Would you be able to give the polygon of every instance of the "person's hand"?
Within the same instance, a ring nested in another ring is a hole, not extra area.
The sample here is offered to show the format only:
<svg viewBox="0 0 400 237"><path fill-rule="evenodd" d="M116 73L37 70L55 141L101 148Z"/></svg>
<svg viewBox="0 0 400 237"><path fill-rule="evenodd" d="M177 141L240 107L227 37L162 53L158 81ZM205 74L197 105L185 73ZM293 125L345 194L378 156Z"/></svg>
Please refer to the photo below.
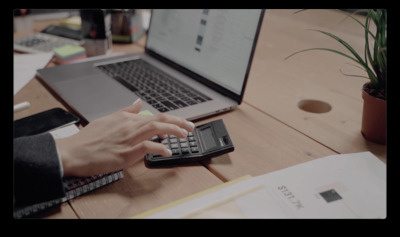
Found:
<svg viewBox="0 0 400 237"><path fill-rule="evenodd" d="M137 114L143 105L140 99L132 105L112 114L96 120L90 123L80 131L72 136L61 139L56 139L56 146L60 156L64 172L64 176L87 176L111 172L126 168L139 161L148 153L159 154L165 157L171 156L171 151L161 144L150 141L148 140L157 135L161 138L168 134L183 138L187 136L188 132L192 132L194 128L194 124L182 118L165 114L159 114L152 116Z"/></svg>

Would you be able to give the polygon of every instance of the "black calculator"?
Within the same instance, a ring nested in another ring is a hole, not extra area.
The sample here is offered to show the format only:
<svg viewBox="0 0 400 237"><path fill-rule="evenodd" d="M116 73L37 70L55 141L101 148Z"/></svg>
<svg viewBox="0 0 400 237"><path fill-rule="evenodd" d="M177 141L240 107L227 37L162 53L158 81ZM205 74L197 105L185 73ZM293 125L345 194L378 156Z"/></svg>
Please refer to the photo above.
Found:
<svg viewBox="0 0 400 237"><path fill-rule="evenodd" d="M146 155L146 160L149 165L165 165L181 163L185 163L204 160L234 151L234 147L223 120L219 119L196 127L193 132L190 132L186 138L179 138L170 134L164 139L162 140L158 138L152 139L152 141L161 143L172 151L172 157L166 157L156 154L150 154Z"/></svg>

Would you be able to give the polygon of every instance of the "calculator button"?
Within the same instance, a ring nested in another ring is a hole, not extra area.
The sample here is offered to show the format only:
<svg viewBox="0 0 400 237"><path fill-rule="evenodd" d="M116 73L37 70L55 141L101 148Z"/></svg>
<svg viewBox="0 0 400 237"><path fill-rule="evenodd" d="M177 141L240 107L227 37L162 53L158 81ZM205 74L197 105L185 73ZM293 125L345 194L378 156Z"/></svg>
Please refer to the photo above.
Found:
<svg viewBox="0 0 400 237"><path fill-rule="evenodd" d="M179 155L180 154L179 149L172 149L171 152L172 150L172 155Z"/></svg>
<svg viewBox="0 0 400 237"><path fill-rule="evenodd" d="M191 147L191 152L194 153L198 153L199 151L198 147Z"/></svg>
<svg viewBox="0 0 400 237"><path fill-rule="evenodd" d="M186 138L179 138L173 135L167 135L167 138L163 139L161 139L156 136L151 139L155 142L157 142L162 143L166 148L171 150L172 154L172 156L178 157L182 155L185 155L182 157L186 157L188 155L201 152L199 150L199 149L198 145L196 141L196 138L193 133L190 132ZM155 154L153 154L153 157L157 158L161 158L161 155Z"/></svg>
<svg viewBox="0 0 400 237"><path fill-rule="evenodd" d="M181 149L182 153L183 154L188 154L189 152L189 148L183 148Z"/></svg>
<svg viewBox="0 0 400 237"><path fill-rule="evenodd" d="M177 143L178 139L177 141L177 138L171 138L170 141L170 143Z"/></svg>

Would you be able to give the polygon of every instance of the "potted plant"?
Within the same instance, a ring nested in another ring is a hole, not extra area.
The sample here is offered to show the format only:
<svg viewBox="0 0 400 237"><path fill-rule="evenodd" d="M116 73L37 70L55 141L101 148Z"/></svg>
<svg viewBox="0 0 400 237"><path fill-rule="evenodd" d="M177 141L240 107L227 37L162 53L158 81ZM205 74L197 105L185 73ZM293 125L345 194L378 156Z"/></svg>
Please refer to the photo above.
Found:
<svg viewBox="0 0 400 237"><path fill-rule="evenodd" d="M350 14L346 12L340 11L360 24L364 29L364 34L365 44L363 56L360 56L347 42L333 34L319 30L314 30L332 38L344 46L350 53L346 53L327 48L312 48L299 51L292 54L284 59L287 59L299 53L312 50L323 50L335 53L343 56L357 63L361 69L367 73L367 76L359 75L350 75L342 73L347 76L362 77L369 79L369 81L363 85L362 92L362 97L364 102L363 107L362 123L361 132L366 139L381 144L386 144L386 112L387 90L387 11L384 9L368 9L354 12L365 12L366 16L365 23L361 22ZM371 21L376 27L376 33L370 31Z"/></svg>

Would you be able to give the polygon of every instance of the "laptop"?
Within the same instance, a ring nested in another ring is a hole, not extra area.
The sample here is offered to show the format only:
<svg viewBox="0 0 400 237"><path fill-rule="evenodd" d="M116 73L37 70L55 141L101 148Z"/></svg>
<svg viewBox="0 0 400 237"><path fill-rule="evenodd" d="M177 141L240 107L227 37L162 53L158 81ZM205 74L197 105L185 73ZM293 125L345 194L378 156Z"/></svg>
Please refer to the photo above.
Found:
<svg viewBox="0 0 400 237"><path fill-rule="evenodd" d="M87 62L65 65L42 69L37 71L39 79L83 119L89 122L114 112L132 104L137 98L141 98L143 102L143 110L152 114L167 113L179 116L190 120L194 120L233 109L241 103L243 97L252 59L264 14L264 10L258 9L234 10L214 9L158 9L152 10L144 53L130 54Z"/></svg>

